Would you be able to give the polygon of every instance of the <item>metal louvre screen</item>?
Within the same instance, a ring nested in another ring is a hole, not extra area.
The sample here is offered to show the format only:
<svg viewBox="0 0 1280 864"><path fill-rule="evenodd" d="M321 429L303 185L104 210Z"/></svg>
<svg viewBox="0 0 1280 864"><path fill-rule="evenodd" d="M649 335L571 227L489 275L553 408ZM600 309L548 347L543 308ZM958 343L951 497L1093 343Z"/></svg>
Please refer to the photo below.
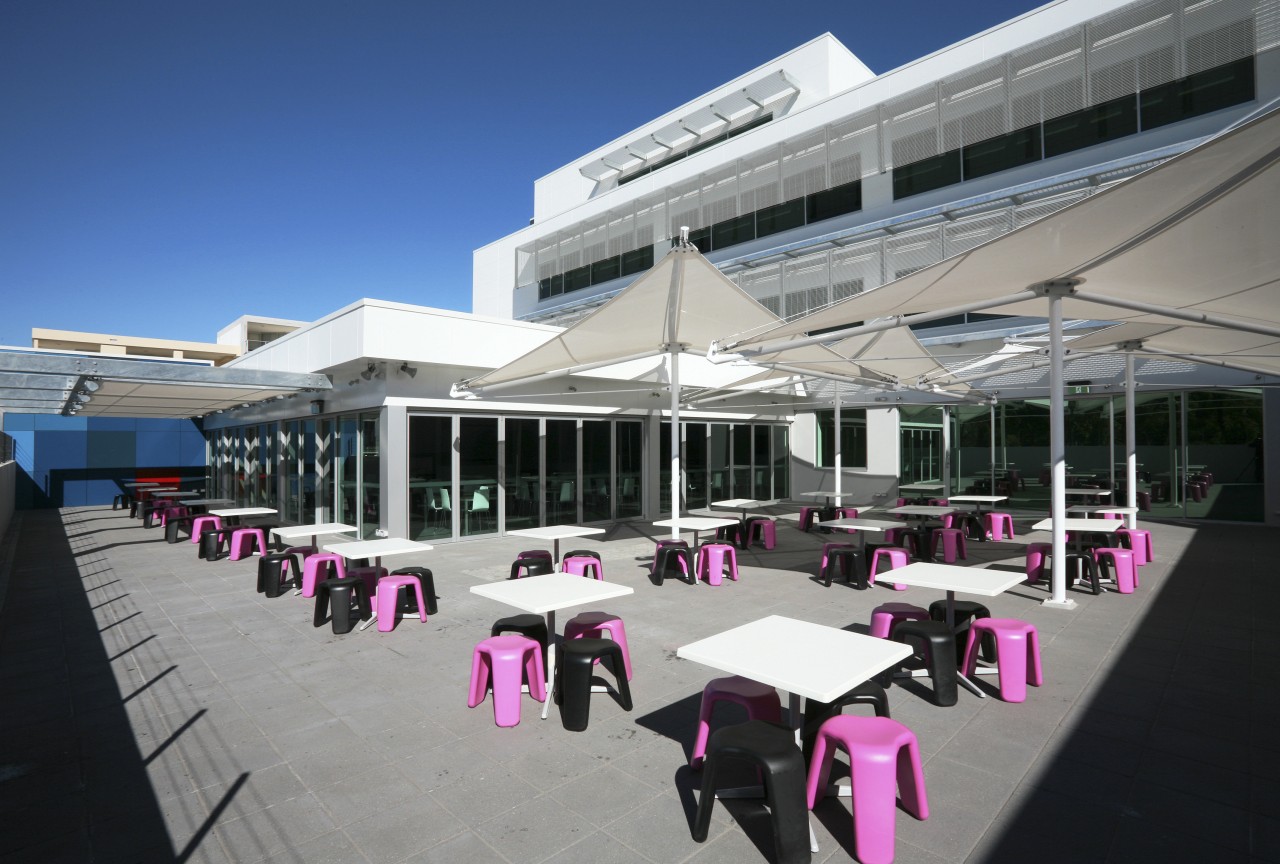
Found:
<svg viewBox="0 0 1280 864"><path fill-rule="evenodd" d="M588 264L608 257L608 238L607 223L585 231L582 236L583 262Z"/></svg>
<svg viewBox="0 0 1280 864"><path fill-rule="evenodd" d="M947 257L962 253L993 239L1013 229L1009 209L993 213L989 213L958 220L944 226L945 253Z"/></svg>
<svg viewBox="0 0 1280 864"><path fill-rule="evenodd" d="M827 256L821 252L783 264L784 317L790 318L805 314L810 311L827 305L829 301L829 274Z"/></svg>
<svg viewBox="0 0 1280 864"><path fill-rule="evenodd" d="M943 246L941 225L905 233L886 240L885 251L887 259L888 279L897 279L942 260L943 256Z"/></svg>
<svg viewBox="0 0 1280 864"><path fill-rule="evenodd" d="M561 241L559 245L559 272L563 272L577 268L583 263L581 246L582 238L579 233Z"/></svg>
<svg viewBox="0 0 1280 864"><path fill-rule="evenodd" d="M1185 44L1186 66L1185 74L1192 74L1247 57L1255 52L1255 14L1252 2L1241 0L1213 0L1196 4L1186 11L1183 26Z"/></svg>
<svg viewBox="0 0 1280 864"><path fill-rule="evenodd" d="M635 233L635 226L636 220L633 214L622 215L613 214L610 220L608 228L608 255L612 256L631 251L636 248Z"/></svg>
<svg viewBox="0 0 1280 864"><path fill-rule="evenodd" d="M943 150L950 150L990 139L1011 131L1006 110L1007 90L1005 76L1007 60L1002 57L963 74L942 81L941 115L943 136Z"/></svg>
<svg viewBox="0 0 1280 864"><path fill-rule="evenodd" d="M830 252L831 261L832 303L857 293L882 285L882 240L870 240Z"/></svg>
<svg viewBox="0 0 1280 864"><path fill-rule="evenodd" d="M667 227L665 194L660 193L636 201L635 232L635 248L655 245L670 238Z"/></svg>
<svg viewBox="0 0 1280 864"><path fill-rule="evenodd" d="M1259 0L1256 4L1255 21L1255 50L1260 52L1272 49L1280 44L1280 0Z"/></svg>
<svg viewBox="0 0 1280 864"><path fill-rule="evenodd" d="M538 280L537 265L537 255L533 245L529 244L518 247L515 251L515 272L517 285L527 285Z"/></svg>
<svg viewBox="0 0 1280 864"><path fill-rule="evenodd" d="M826 130L819 130L803 137L783 144L783 200L788 201L828 189L826 177Z"/></svg>
<svg viewBox="0 0 1280 864"><path fill-rule="evenodd" d="M781 265L776 264L745 271L740 275L739 284L742 289L776 315L780 309Z"/></svg>
<svg viewBox="0 0 1280 864"><path fill-rule="evenodd" d="M739 161L738 190L740 213L751 213L762 208L781 203L780 185L780 147L774 146Z"/></svg>
<svg viewBox="0 0 1280 864"><path fill-rule="evenodd" d="M559 263L558 238L554 236L543 238L537 247L536 256L536 272L539 280L551 277L558 272Z"/></svg>
<svg viewBox="0 0 1280 864"><path fill-rule="evenodd" d="M1011 54L1009 87L1013 128L1021 128L1085 108L1085 54L1083 28L1075 28L1039 41L1016 51Z"/></svg>
<svg viewBox="0 0 1280 864"><path fill-rule="evenodd" d="M1174 48L1178 41L1179 12L1173 0L1148 0L1121 9L1088 23L1090 83L1089 104L1096 105L1134 92L1141 87L1152 87L1179 77Z"/></svg>
<svg viewBox="0 0 1280 864"><path fill-rule="evenodd" d="M910 164L939 154L937 86L929 85L885 104L886 138L888 150L887 167Z"/></svg>
<svg viewBox="0 0 1280 864"><path fill-rule="evenodd" d="M696 178L679 186L669 187L667 191L667 207L669 222L667 227L668 237L677 237L681 226L696 230L703 227L700 204L701 188L700 178Z"/></svg>
<svg viewBox="0 0 1280 864"><path fill-rule="evenodd" d="M879 145L878 112L873 110L831 125L829 129L827 150L830 167L830 181L832 186L837 186L860 179L867 174L878 173L880 161Z"/></svg>
<svg viewBox="0 0 1280 864"><path fill-rule="evenodd" d="M701 222L698 227L708 226L738 216L738 173L736 163L732 163L718 171L702 174L701 207Z"/></svg>
<svg viewBox="0 0 1280 864"><path fill-rule="evenodd" d="M1086 197L1089 193L1085 191L1077 191L1055 197L1021 205L1014 208L1015 227L1021 227L1058 211Z"/></svg>

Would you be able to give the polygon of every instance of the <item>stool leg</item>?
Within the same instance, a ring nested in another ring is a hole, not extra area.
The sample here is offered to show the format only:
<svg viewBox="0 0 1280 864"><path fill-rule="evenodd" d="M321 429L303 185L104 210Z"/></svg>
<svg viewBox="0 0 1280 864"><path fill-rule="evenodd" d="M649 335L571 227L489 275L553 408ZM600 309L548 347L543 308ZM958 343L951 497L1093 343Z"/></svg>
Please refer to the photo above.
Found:
<svg viewBox="0 0 1280 864"><path fill-rule="evenodd" d="M1026 698L1027 650L1025 634L1007 633L997 640L997 657L999 665L999 682L1001 699L1007 702L1024 702Z"/></svg>
<svg viewBox="0 0 1280 864"><path fill-rule="evenodd" d="M1038 640L1038 632L1033 629L1027 634L1026 647L1030 672L1028 683L1038 687L1042 685L1043 679Z"/></svg>
<svg viewBox="0 0 1280 864"><path fill-rule="evenodd" d="M714 705L714 701L709 701L706 695L704 694L700 709L696 730L695 740L690 761L691 768L696 771L702 767L710 732L709 723Z"/></svg>
<svg viewBox="0 0 1280 864"><path fill-rule="evenodd" d="M563 686L559 691L562 695L561 711L563 727L570 731L583 731L588 727L591 690L591 679L594 666L593 658L583 655L567 655L557 664L560 671Z"/></svg>
<svg viewBox="0 0 1280 864"><path fill-rule="evenodd" d="M806 803L810 810L825 797L829 779L835 747L830 744L829 737L820 733L816 737L811 758L806 789Z"/></svg>
<svg viewBox="0 0 1280 864"><path fill-rule="evenodd" d="M767 798L774 835L776 857L779 864L808 864L812 860L809 836L809 826L804 799L806 780L803 762L798 763L794 767L784 766L780 770L764 772ZM795 759L800 760L800 755L796 754Z"/></svg>
<svg viewBox="0 0 1280 864"><path fill-rule="evenodd" d="M851 771L854 781L852 800L856 858L864 864L889 864L893 861L895 844L896 784L898 774L896 762L881 761L879 753L864 754L856 747L850 754Z"/></svg>
<svg viewBox="0 0 1280 864"><path fill-rule="evenodd" d="M467 707L473 708L479 705L484 699L488 689L489 675L489 658L485 652L477 650L473 652L473 660Z"/></svg>
<svg viewBox="0 0 1280 864"><path fill-rule="evenodd" d="M492 662L491 669L495 724L502 727L517 726L520 721L521 706L520 701L523 666L523 662Z"/></svg>
<svg viewBox="0 0 1280 864"><path fill-rule="evenodd" d="M711 760L705 767L702 780L702 786L692 832L692 839L699 843L706 842L715 798L715 783L719 760Z"/></svg>
<svg viewBox="0 0 1280 864"><path fill-rule="evenodd" d="M905 746L899 749L897 771L898 790L904 809L919 820L926 820L929 815L927 797L917 740L911 738Z"/></svg>
<svg viewBox="0 0 1280 864"><path fill-rule="evenodd" d="M327 586L317 584L315 592L315 604L313 616L313 626L318 628L323 625L328 618L329 594Z"/></svg>

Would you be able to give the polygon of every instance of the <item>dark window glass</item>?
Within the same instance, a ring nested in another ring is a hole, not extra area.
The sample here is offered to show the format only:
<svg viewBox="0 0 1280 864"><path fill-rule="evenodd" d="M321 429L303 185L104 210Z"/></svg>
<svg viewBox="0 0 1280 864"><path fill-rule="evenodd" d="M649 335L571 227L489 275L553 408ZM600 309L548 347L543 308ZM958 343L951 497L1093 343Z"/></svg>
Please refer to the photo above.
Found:
<svg viewBox="0 0 1280 864"><path fill-rule="evenodd" d="M622 254L621 259L621 272L623 276L645 271L653 266L653 245L646 245L642 247Z"/></svg>
<svg viewBox="0 0 1280 864"><path fill-rule="evenodd" d="M564 278L562 274L556 274L550 278L550 286L549 290L550 296L557 296L564 293Z"/></svg>
<svg viewBox="0 0 1280 864"><path fill-rule="evenodd" d="M1049 158L1138 132L1137 103L1135 95L1131 94L1097 105L1044 121L1044 157Z"/></svg>
<svg viewBox="0 0 1280 864"><path fill-rule="evenodd" d="M853 181L805 197L807 221L811 223L858 211L861 207L861 181Z"/></svg>
<svg viewBox="0 0 1280 864"><path fill-rule="evenodd" d="M1142 129L1151 129L1252 100L1255 96L1254 57L1250 57L1220 66L1142 92L1140 96L1141 123Z"/></svg>
<svg viewBox="0 0 1280 864"><path fill-rule="evenodd" d="M1040 125L1036 125L962 147L963 173L964 179L972 179L1040 160L1041 154Z"/></svg>
<svg viewBox="0 0 1280 864"><path fill-rule="evenodd" d="M751 213L733 219L725 220L711 227L712 248L719 249L755 239L755 214Z"/></svg>
<svg viewBox="0 0 1280 864"><path fill-rule="evenodd" d="M551 280L549 277L538 281L538 299L543 300L548 299L551 295Z"/></svg>
<svg viewBox="0 0 1280 864"><path fill-rule="evenodd" d="M589 287L590 283L590 266L586 265L570 270L563 274L563 291L566 293Z"/></svg>
<svg viewBox="0 0 1280 864"><path fill-rule="evenodd" d="M690 232L689 237L690 242L699 249L699 251L705 255L711 251L711 228L702 228Z"/></svg>
<svg viewBox="0 0 1280 864"><path fill-rule="evenodd" d="M959 150L954 150L904 166L894 166L893 173L894 200L896 200L961 182L961 162Z"/></svg>
<svg viewBox="0 0 1280 864"><path fill-rule="evenodd" d="M803 226L805 222L805 209L806 203L804 198L798 198L784 203L766 207L756 211L756 237L763 237L793 228Z"/></svg>
<svg viewBox="0 0 1280 864"><path fill-rule="evenodd" d="M621 275L621 256L614 256L603 260L595 262L591 265L591 284L599 284L617 278Z"/></svg>

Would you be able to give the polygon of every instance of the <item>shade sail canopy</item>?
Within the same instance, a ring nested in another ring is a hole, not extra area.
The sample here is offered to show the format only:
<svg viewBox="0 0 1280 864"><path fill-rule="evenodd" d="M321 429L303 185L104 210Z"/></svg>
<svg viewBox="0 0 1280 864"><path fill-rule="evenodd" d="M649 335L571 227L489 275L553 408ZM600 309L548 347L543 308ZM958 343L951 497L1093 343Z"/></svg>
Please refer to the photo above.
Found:
<svg viewBox="0 0 1280 864"><path fill-rule="evenodd" d="M603 306L523 356L499 368L455 385L455 392L477 394L485 390L551 376L586 371L675 352L705 355L712 341L727 332L726 322L742 322L743 327L764 328L779 324L780 319L728 279L693 247L673 247L656 265ZM755 371L744 369L739 378Z"/></svg>
<svg viewBox="0 0 1280 864"><path fill-rule="evenodd" d="M1271 375L1280 376L1280 337L1275 337L1214 327L1184 326L1144 323L1127 323L1103 329L1071 341L1069 346L1073 352L1080 351L1114 349L1142 354L1173 357Z"/></svg>
<svg viewBox="0 0 1280 864"><path fill-rule="evenodd" d="M775 350L780 340L892 316L927 313L952 314L970 304L996 314L1045 316L1046 304L1029 289L1049 283L1076 283L1064 302L1064 314L1088 319L1156 323L1184 320L1176 316L1219 316L1242 328L1280 328L1280 250L1275 226L1280 223L1280 110L1273 108L1176 157L1052 215L954 257L775 328L738 327L739 335L722 341L713 353L736 350L744 354Z"/></svg>
<svg viewBox="0 0 1280 864"><path fill-rule="evenodd" d="M221 410L299 393L331 390L331 382L322 374L289 373L185 363L111 358L97 355L72 355L22 351L0 352L0 412L66 414L144 418L194 418Z"/></svg>

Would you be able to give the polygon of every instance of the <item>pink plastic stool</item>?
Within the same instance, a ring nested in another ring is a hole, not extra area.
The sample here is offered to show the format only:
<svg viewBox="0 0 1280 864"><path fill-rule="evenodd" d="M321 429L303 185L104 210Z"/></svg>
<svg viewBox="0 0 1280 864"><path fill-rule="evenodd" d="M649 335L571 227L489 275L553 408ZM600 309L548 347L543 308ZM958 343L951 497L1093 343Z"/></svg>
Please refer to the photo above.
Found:
<svg viewBox="0 0 1280 864"><path fill-rule="evenodd" d="M1143 529L1120 528L1115 533L1121 538L1121 543L1134 552L1134 562L1136 566L1142 566L1149 562L1154 560L1154 555L1150 532Z"/></svg>
<svg viewBox="0 0 1280 864"><path fill-rule="evenodd" d="M256 555L266 554L266 541L265 532L260 528L244 527L235 529L231 535L229 560L234 561L243 559L255 553L251 541L256 542Z"/></svg>
<svg viewBox="0 0 1280 864"><path fill-rule="evenodd" d="M907 566L910 562L909 554L905 549L894 547L880 547L875 550L871 562L868 580L869 584L875 584L875 578L879 570L880 563L883 561L887 562L889 570ZM893 589L899 591L906 590L907 586L893 583Z"/></svg>
<svg viewBox="0 0 1280 864"><path fill-rule="evenodd" d="M1026 576L1026 584L1036 584L1043 578L1045 562L1052 552L1052 543L1030 543L1027 547L1025 568Z"/></svg>
<svg viewBox="0 0 1280 864"><path fill-rule="evenodd" d="M932 535L931 554L936 558L939 543L941 539L943 547L943 559L945 563L951 564L956 562L957 558L967 560L967 552L965 539L963 531L957 528L940 528L933 531Z"/></svg>
<svg viewBox="0 0 1280 864"><path fill-rule="evenodd" d="M981 618L971 620L962 666L967 676L975 675L978 651L983 634L995 635L999 680L1000 698L1007 702L1024 702L1026 697L1026 685L1042 686L1042 673L1038 644L1038 633L1033 625L1017 619Z"/></svg>
<svg viewBox="0 0 1280 864"><path fill-rule="evenodd" d="M347 578L344 558L340 555L329 553L320 553L306 558L303 563L301 596L308 598L314 597L317 584L322 570L327 573L327 568L332 564L335 578Z"/></svg>
<svg viewBox="0 0 1280 864"><path fill-rule="evenodd" d="M758 719L776 723L781 722L781 704L776 690L770 686L738 676L711 679L704 688L699 715L696 738L690 762L691 767L695 770L700 769L704 759L710 731L709 723L715 703L723 700L744 706L749 719Z"/></svg>
<svg viewBox="0 0 1280 864"><path fill-rule="evenodd" d="M705 579L710 586L720 586L726 565L728 565L728 577L733 581L738 581L738 569L736 561L736 550L732 544L724 543L707 543L700 546L696 568L696 573L699 579Z"/></svg>
<svg viewBox="0 0 1280 864"><path fill-rule="evenodd" d="M161 527L165 527L170 518L178 518L188 516L189 512L187 507L175 504L166 506L161 510Z"/></svg>
<svg viewBox="0 0 1280 864"><path fill-rule="evenodd" d="M817 732L807 781L807 805L811 809L825 797L833 758L837 747L849 753L852 792L855 856L863 864L890 864L894 860L896 807L900 792L903 809L921 821L929 817L927 797L917 738L906 726L890 718L840 715L825 721Z"/></svg>
<svg viewBox="0 0 1280 864"><path fill-rule="evenodd" d="M388 575L377 582L375 600L375 607L377 618L377 629L381 632L390 632L394 628L399 607L400 588L412 588L416 597L421 623L427 623L426 604L424 600L421 583L417 576L409 574Z"/></svg>
<svg viewBox="0 0 1280 864"><path fill-rule="evenodd" d="M596 558L588 556L571 556L562 559L562 572L583 576L592 576L599 581L604 581L601 562Z"/></svg>
<svg viewBox="0 0 1280 864"><path fill-rule="evenodd" d="M612 640L618 644L621 650L627 680L632 680L632 669L624 621L617 616L603 611L580 612L565 624L564 636L566 640L580 638L602 638L606 631ZM600 663L599 658L595 662Z"/></svg>
<svg viewBox="0 0 1280 864"><path fill-rule="evenodd" d="M984 526L992 541L998 542L1003 540L1005 528L1009 536L1011 538L1015 537L1013 522L1011 514L996 512L983 513Z"/></svg>
<svg viewBox="0 0 1280 864"><path fill-rule="evenodd" d="M1134 552L1124 548L1095 548L1093 552L1095 561L1097 561L1105 576L1110 566L1114 566L1117 591L1122 594L1132 594L1138 583L1137 569Z"/></svg>
<svg viewBox="0 0 1280 864"><path fill-rule="evenodd" d="M835 519L848 518L859 518L859 511L853 507L843 507L835 509Z"/></svg>
<svg viewBox="0 0 1280 864"><path fill-rule="evenodd" d="M930 615L927 609L910 604L893 602L879 605L872 610L871 621L868 634L877 638L888 639L895 624L900 621L909 620L917 620L926 621L930 620Z"/></svg>
<svg viewBox="0 0 1280 864"><path fill-rule="evenodd" d="M483 640L474 648L468 707L474 708L484 700L487 692L492 688L495 720L497 726L508 727L518 725L520 717L522 682L527 680L530 694L538 701L546 701L545 679L541 648L537 641L520 635L501 635Z"/></svg>
<svg viewBox="0 0 1280 864"><path fill-rule="evenodd" d="M201 532L206 528L216 528L220 530L222 527L222 522L220 517L211 515L200 515L193 518L192 527L191 542L199 544Z"/></svg>
<svg viewBox="0 0 1280 864"><path fill-rule="evenodd" d="M822 508L811 506L802 506L800 510L800 518L799 520L800 530L806 532L810 531L816 518L820 516Z"/></svg>
<svg viewBox="0 0 1280 864"><path fill-rule="evenodd" d="M748 534L744 548L749 547L752 541L758 532L766 550L773 550L776 546L776 524L773 519L758 518L749 522Z"/></svg>

